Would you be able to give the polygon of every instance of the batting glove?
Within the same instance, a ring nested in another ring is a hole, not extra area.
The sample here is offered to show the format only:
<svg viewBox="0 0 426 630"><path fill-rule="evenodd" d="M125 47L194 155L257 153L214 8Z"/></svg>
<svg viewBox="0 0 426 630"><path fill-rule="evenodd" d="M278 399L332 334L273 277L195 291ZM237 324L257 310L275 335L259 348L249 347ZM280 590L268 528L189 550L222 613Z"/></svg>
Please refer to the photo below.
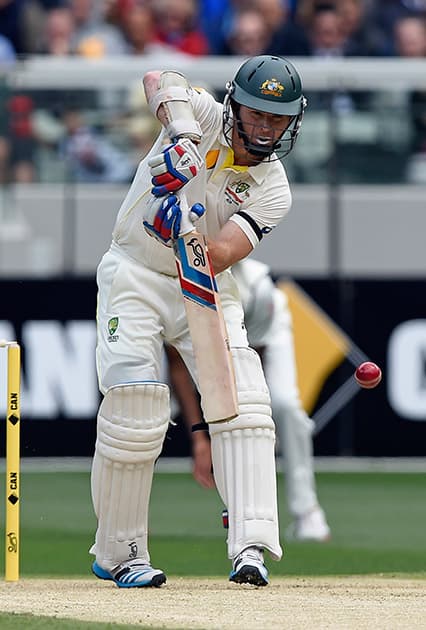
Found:
<svg viewBox="0 0 426 630"><path fill-rule="evenodd" d="M152 157L148 162L151 171L153 188L151 193L157 197L162 197L170 193L176 192L197 175L203 164L203 161L195 144L187 138L183 138L168 146L159 154Z"/></svg>
<svg viewBox="0 0 426 630"><path fill-rule="evenodd" d="M171 247L174 240L194 230L194 222L198 220L205 212L205 208L202 204L196 203L190 208L185 199L179 199L174 195L170 195L163 200L153 199L155 203L151 202L148 206L145 220L143 222L144 227L148 234L154 237L166 246Z"/></svg>

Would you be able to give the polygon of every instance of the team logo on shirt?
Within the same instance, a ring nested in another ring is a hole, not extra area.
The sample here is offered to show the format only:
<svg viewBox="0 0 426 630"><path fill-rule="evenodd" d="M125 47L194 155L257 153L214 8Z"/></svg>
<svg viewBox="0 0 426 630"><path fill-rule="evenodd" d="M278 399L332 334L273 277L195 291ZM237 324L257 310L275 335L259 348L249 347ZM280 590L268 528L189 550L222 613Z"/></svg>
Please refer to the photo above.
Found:
<svg viewBox="0 0 426 630"><path fill-rule="evenodd" d="M250 186L247 182L241 181L236 181L228 185L225 190L225 199L227 203L239 206L249 197L249 191Z"/></svg>
<svg viewBox="0 0 426 630"><path fill-rule="evenodd" d="M118 328L119 324L119 317L112 317L108 322L108 342L117 342L120 336L115 334Z"/></svg>
<svg viewBox="0 0 426 630"><path fill-rule="evenodd" d="M235 187L235 192L239 194L240 193L242 193L249 189L250 185L246 182L236 182Z"/></svg>
<svg viewBox="0 0 426 630"><path fill-rule="evenodd" d="M271 79L264 81L260 87L261 94L270 95L276 97L281 97L284 90L284 86L275 78L271 78Z"/></svg>

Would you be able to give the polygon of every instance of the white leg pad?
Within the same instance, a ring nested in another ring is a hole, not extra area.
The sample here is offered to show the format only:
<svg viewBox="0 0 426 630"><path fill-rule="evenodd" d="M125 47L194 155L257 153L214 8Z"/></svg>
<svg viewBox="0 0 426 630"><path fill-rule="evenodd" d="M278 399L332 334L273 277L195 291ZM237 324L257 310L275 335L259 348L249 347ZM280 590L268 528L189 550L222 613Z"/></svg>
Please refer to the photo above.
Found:
<svg viewBox="0 0 426 630"><path fill-rule="evenodd" d="M91 483L93 505L98 521L95 545L91 549L101 567L111 569L124 561L138 557L149 564L148 544L148 508L155 462L161 451L170 418L169 403L169 391L167 385L159 383L135 383L115 386L108 390L99 409L96 448L92 466Z"/></svg>
<svg viewBox="0 0 426 630"><path fill-rule="evenodd" d="M223 501L228 509L229 519L228 542L228 557L233 558L248 546L257 546L269 550L273 559L279 560L283 554L279 541L275 456L275 427L272 419L269 394L258 355L250 348L233 348L233 355L240 411L240 416L230 421L210 424L210 429L214 475L217 487Z"/></svg>

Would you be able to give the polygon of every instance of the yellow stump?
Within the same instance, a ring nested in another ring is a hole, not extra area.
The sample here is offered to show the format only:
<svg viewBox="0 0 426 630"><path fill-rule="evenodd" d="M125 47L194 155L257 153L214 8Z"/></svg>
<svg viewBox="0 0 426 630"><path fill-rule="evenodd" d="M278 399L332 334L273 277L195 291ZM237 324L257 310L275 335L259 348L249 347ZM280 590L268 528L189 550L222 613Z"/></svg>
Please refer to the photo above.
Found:
<svg viewBox="0 0 426 630"><path fill-rule="evenodd" d="M15 342L7 343L8 361L6 434L6 524L5 533L6 537L5 544L5 581L17 581L19 577L20 531L19 517L20 513L20 346Z"/></svg>

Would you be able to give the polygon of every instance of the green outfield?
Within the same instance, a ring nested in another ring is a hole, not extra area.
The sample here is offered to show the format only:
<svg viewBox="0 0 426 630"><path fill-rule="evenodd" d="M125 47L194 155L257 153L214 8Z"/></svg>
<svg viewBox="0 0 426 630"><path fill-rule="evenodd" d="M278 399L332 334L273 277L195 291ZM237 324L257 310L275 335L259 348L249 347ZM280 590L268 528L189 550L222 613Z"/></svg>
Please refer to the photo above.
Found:
<svg viewBox="0 0 426 630"><path fill-rule="evenodd" d="M282 536L285 548L282 562L267 562L271 575L321 575L387 573L426 574L426 477L419 473L317 473L319 495L328 517L332 531L332 540L325 544L285 543L285 530L290 521L285 505L283 477L279 476L279 489ZM48 576L87 577L90 573L91 557L88 552L96 525L91 506L88 473L65 472L45 473L22 472L21 480L21 576ZM222 504L215 491L201 489L189 474L160 473L154 479L150 519L150 547L153 564L162 568L170 575L189 575L212 576L227 575L229 568L225 546L225 533L221 521ZM1 491L1 521L4 525L4 489ZM1 567L4 567L4 549L1 545Z"/></svg>
<svg viewBox="0 0 426 630"><path fill-rule="evenodd" d="M284 556L280 563L267 561L271 576L320 576L370 574L414 576L426 579L426 481L424 473L352 473L317 473L318 491L332 530L332 540L326 544L285 543L285 530L289 523L289 516L285 507L284 480L279 475L279 497ZM90 498L89 474L81 472L23 472L21 476L21 577L90 578L91 557L88 553L95 527ZM150 521L150 547L153 564L164 569L169 576L221 576L226 581L230 565L226 557L225 534L221 521L222 505L216 492L201 489L189 474L156 474L153 488ZM0 612L0 626L6 630L68 630L133 629L137 626L111 623L95 623L33 615ZM1 496L1 522L4 523L4 487ZM1 568L5 567L3 544L1 550Z"/></svg>

